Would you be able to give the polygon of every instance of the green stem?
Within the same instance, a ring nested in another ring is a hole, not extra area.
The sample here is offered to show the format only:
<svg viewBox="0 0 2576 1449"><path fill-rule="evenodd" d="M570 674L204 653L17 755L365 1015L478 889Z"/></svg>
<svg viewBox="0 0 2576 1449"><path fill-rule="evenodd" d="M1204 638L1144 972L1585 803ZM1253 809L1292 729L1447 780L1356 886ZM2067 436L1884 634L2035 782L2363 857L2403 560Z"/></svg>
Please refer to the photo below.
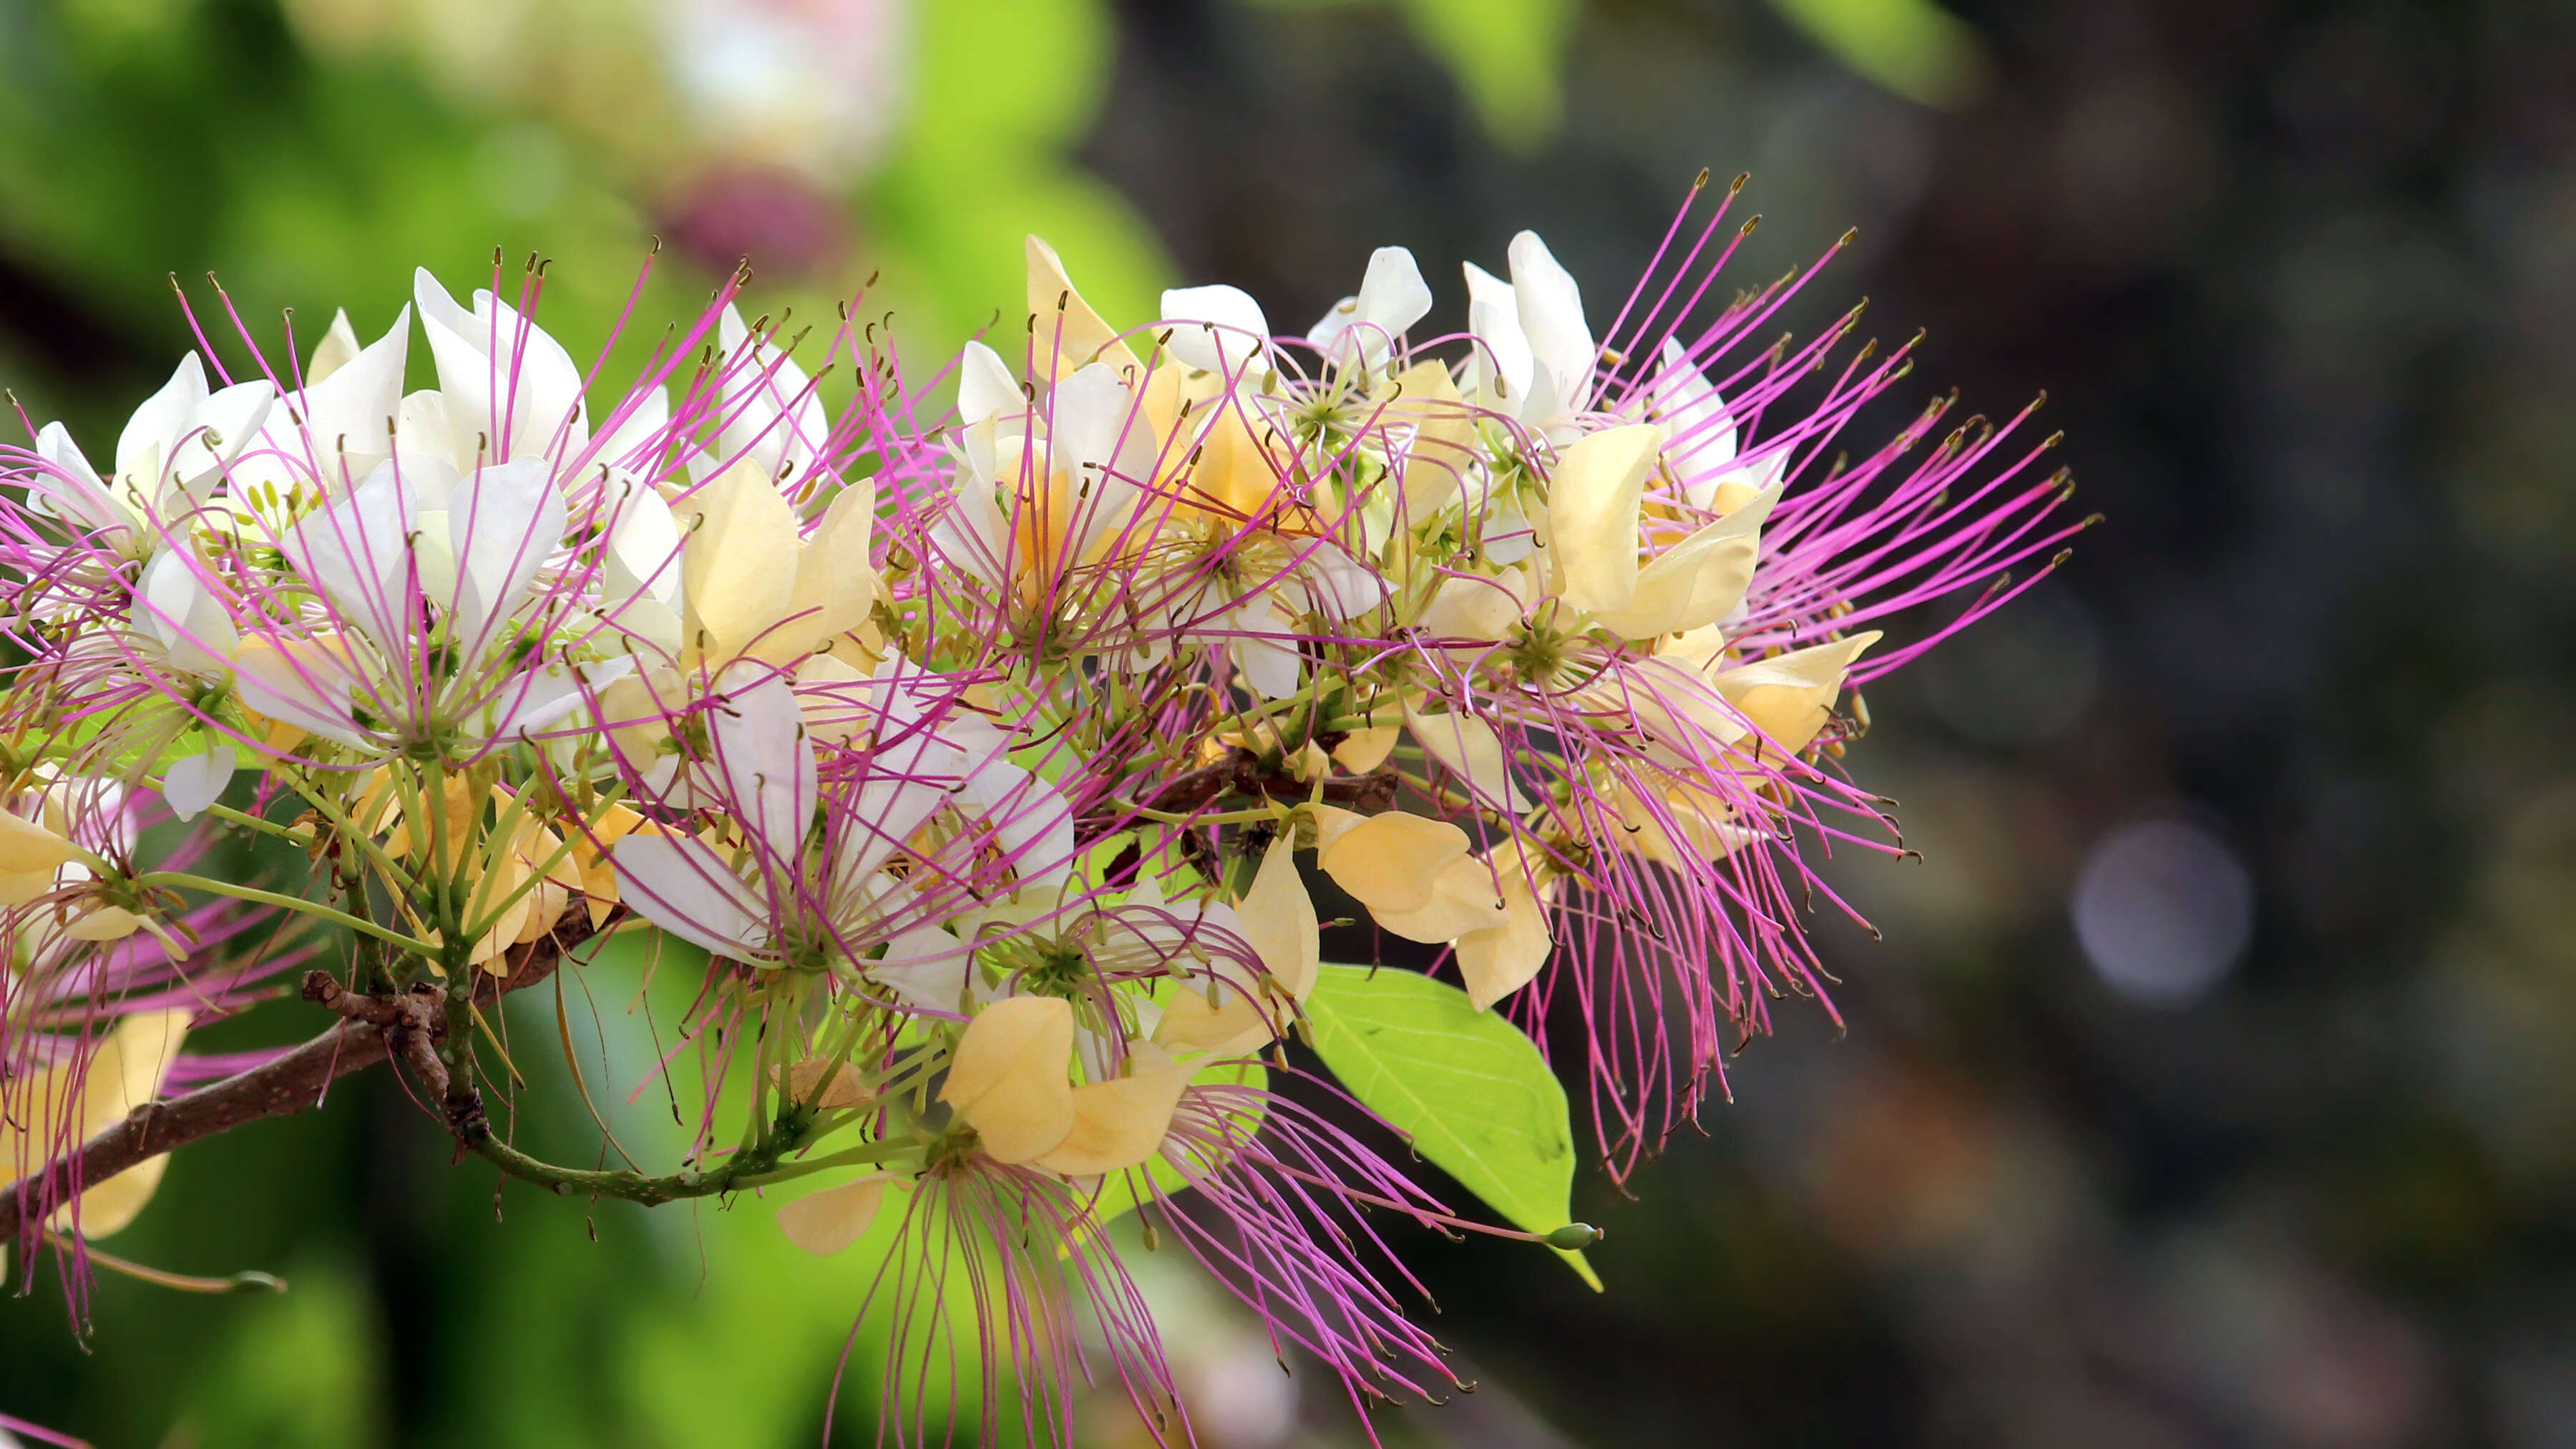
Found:
<svg viewBox="0 0 2576 1449"><path fill-rule="evenodd" d="M215 880L183 872L157 871L134 878L138 886L162 885L197 890L310 915L363 933L423 957L436 955L436 949L424 942L339 910L306 899Z"/></svg>

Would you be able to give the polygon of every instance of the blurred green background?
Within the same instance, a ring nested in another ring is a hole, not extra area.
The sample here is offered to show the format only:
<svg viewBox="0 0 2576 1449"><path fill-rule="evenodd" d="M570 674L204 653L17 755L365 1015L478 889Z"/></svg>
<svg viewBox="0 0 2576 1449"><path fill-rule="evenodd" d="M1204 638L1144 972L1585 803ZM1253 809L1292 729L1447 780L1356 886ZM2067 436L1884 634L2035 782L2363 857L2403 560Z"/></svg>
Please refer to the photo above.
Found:
<svg viewBox="0 0 2576 1449"><path fill-rule="evenodd" d="M1622 1199L1587 1181L1602 1298L1536 1254L1426 1240L1412 1247L1478 1395L1386 1419L1390 1441L1426 1445L2576 1445L2576 381L2576 13L2561 5L2051 0L1409 0L1389 4L1138 0L0 0L0 378L35 421L64 416L97 451L188 344L169 278L206 303L210 269L264 338L288 305L306 347L339 305L372 337L426 263L461 291L505 253L554 257L545 318L580 354L616 314L653 235L666 242L641 318L652 334L747 254L758 306L820 314L872 272L917 365L1018 300L1020 234L1046 233L1109 316L1141 318L1168 283L1234 281L1295 327L1352 286L1372 245L1412 245L1456 322L1455 258L1496 265L1513 230L1539 228L1604 307L1623 291L1698 168L1754 171L1747 283L1808 260L1852 223L1862 238L1795 309L1807 330L1865 293L1880 336L1932 329L1915 384L2000 413L2045 386L2088 505L2111 515L2056 580L1870 698L1878 727L1852 762L1900 811L1924 862L1841 861L1835 879L1887 935L1819 922L1849 1032L1802 1008L1732 1063L1733 1094ZM186 1272L280 1271L285 1297L197 1300L107 1279L84 1352L52 1292L0 1300L0 1408L118 1447L819 1444L827 1382L859 1288L855 1270L794 1255L763 1214L500 1197L380 1075L343 1084L329 1109L187 1151L119 1252ZM1326 1383L1280 1376L1260 1335L1165 1260L1140 1255L1213 1446L1357 1443ZM566 999L592 1096L621 1098L652 1051L626 1007L632 964L602 963ZM533 1093L570 1101L551 1000L513 1008ZM623 1135L669 1127L650 1096L609 1113ZM284 1007L234 1030L283 1041L314 1026ZM1093 1442L1137 1442L1103 1404ZM836 1439L866 1443L863 1387Z"/></svg>

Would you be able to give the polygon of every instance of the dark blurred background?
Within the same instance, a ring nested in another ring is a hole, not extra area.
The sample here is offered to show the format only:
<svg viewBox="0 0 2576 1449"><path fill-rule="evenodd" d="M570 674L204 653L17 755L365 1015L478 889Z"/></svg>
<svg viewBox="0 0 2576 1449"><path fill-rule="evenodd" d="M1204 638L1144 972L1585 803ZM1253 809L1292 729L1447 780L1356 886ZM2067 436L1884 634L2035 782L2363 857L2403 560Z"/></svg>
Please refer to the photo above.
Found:
<svg viewBox="0 0 2576 1449"><path fill-rule="evenodd" d="M1730 1066L1734 1094L1620 1199L1587 1178L1604 1297L1536 1255L1428 1242L1416 1254L1479 1394L1387 1420L1390 1441L1431 1445L2576 1446L2576 381L2576 9L2544 3L2222 4L2210 1L1408 0L1388 5L1096 0L287 0L0 1L0 374L36 421L67 416L100 453L185 340L165 279L217 272L257 327L288 303L307 347L337 303L372 337L423 261L463 284L502 246L556 256L547 319L583 352L660 234L655 329L746 252L778 304L824 305L878 267L916 363L1016 301L1019 233L1048 233L1110 316L1144 317L1159 285L1234 281L1293 331L1353 285L1373 245L1413 246L1454 321L1460 256L1496 267L1514 230L1540 229L1607 317L1699 168L1753 172L1747 286L1811 259L1851 224L1861 238L1791 309L1807 331L1865 293L1876 336L1930 332L1904 406L1956 386L1966 409L2008 413L2040 388L2098 529L2026 600L1878 689L1855 773L1897 800L1919 862L1848 858L1834 877L1886 936L1820 921L1848 1031L1798 1005ZM185 1153L121 1252L192 1272L272 1267L296 1282L284 1298L193 1300L108 1281L85 1354L50 1291L0 1302L0 1407L116 1445L812 1444L853 1284L778 1244L765 1216L502 1198L378 1079L316 1114ZM1354 1444L1346 1414L1311 1374L1282 1381L1259 1334L1202 1289L1146 1260L1212 1444ZM571 1002L596 1095L622 1095L645 1055L619 989ZM515 1018L534 1041L555 1036L551 1001ZM1136 1440L1104 1404L1096 1442Z"/></svg>

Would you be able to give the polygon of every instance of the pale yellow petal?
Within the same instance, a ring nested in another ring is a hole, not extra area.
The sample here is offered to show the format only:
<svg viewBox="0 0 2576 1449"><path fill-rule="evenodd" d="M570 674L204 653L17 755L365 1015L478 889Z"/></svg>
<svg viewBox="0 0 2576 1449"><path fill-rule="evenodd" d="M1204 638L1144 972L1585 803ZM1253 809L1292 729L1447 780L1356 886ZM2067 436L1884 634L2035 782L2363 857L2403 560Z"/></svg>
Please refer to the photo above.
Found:
<svg viewBox="0 0 2576 1449"><path fill-rule="evenodd" d="M1042 353L1051 342L1056 348L1057 362L1052 377L1062 379L1092 361L1104 362L1131 380L1143 373L1136 357L1119 336L1075 290L1058 255L1048 243L1033 235L1026 238L1027 302Z"/></svg>
<svg viewBox="0 0 2576 1449"><path fill-rule="evenodd" d="M1452 947L1473 1006L1481 1012L1508 996L1535 977L1545 964L1552 946L1543 907L1522 881L1515 880L1505 867L1505 919L1502 924L1459 936Z"/></svg>
<svg viewBox="0 0 2576 1449"><path fill-rule="evenodd" d="M1274 1038L1272 1022L1255 999L1226 983L1195 979L1177 983L1161 1001L1162 1014L1151 1036L1155 1042L1173 1051L1224 1059L1254 1053ZM1217 997L1212 1005L1207 993L1212 989Z"/></svg>
<svg viewBox="0 0 2576 1449"><path fill-rule="evenodd" d="M150 1201L169 1164L168 1154L157 1154L110 1178L85 1188L79 1199L77 1219L82 1236L95 1241L127 1227ZM69 1230L75 1221L72 1207L58 1208L47 1226L59 1231Z"/></svg>
<svg viewBox="0 0 2576 1449"><path fill-rule="evenodd" d="M1803 750L1827 721L1849 665L1882 635L1877 630L1784 654L1717 675L1711 683L1767 741L1761 744L1764 759L1772 763Z"/></svg>
<svg viewBox="0 0 2576 1449"><path fill-rule="evenodd" d="M183 1041L191 1014L184 1009L129 1015L108 1033L87 1067L69 1125L68 1140L82 1143L156 1097ZM128 1225L149 1200L166 1166L166 1157L154 1157L118 1176L86 1187L77 1207L83 1236L98 1238ZM22 1107L34 1121L50 1123L56 1110L54 1094L65 1079L61 1068L47 1074ZM66 1229L73 1220L73 1206L67 1204L55 1214L51 1226ZM40 1163L10 1164L30 1172Z"/></svg>
<svg viewBox="0 0 2576 1449"><path fill-rule="evenodd" d="M1641 639L1690 631L1714 624L1737 607L1749 585L1758 556L1760 527L1780 494L1776 488L1759 495L1750 504L1702 528L1654 557L1639 573L1633 598L1627 608L1599 613L1596 621L1627 639Z"/></svg>
<svg viewBox="0 0 2576 1449"><path fill-rule="evenodd" d="M1423 750L1466 784L1481 804L1517 814L1530 810L1530 802L1509 775L1498 736L1485 721L1473 715L1454 712L1425 716L1406 706L1405 715L1408 728Z"/></svg>
<svg viewBox="0 0 2576 1449"><path fill-rule="evenodd" d="M1346 771L1357 774L1367 774L1382 765L1402 736L1402 726L1389 724L1366 726L1351 732L1332 751L1332 757Z"/></svg>
<svg viewBox="0 0 2576 1449"><path fill-rule="evenodd" d="M864 1236L881 1211L888 1189L909 1182L893 1173L875 1172L852 1182L811 1193L781 1207L776 1215L780 1229L794 1246L818 1256L831 1256L848 1248Z"/></svg>
<svg viewBox="0 0 2576 1449"><path fill-rule="evenodd" d="M12 875L45 873L49 879L54 869L75 859L81 852L67 838L39 824L7 811L0 811L0 874Z"/></svg>
<svg viewBox="0 0 2576 1449"><path fill-rule="evenodd" d="M1127 1075L1073 1089L1075 1124L1059 1145L1037 1158L1037 1165L1068 1176L1098 1175L1137 1166L1150 1158L1161 1144L1193 1069L1150 1042L1133 1047Z"/></svg>
<svg viewBox="0 0 2576 1449"><path fill-rule="evenodd" d="M0 908L11 908L25 904L53 889L57 880L55 868L50 867L33 871L0 873Z"/></svg>
<svg viewBox="0 0 2576 1449"><path fill-rule="evenodd" d="M848 1064L817 1058L810 1058L794 1063L788 1071L789 1093L799 1102L830 1110L848 1110L869 1106L877 1099L866 1087L860 1074Z"/></svg>
<svg viewBox="0 0 2576 1449"><path fill-rule="evenodd" d="M676 509L685 532L682 575L691 628L690 641L710 660L734 658L789 613L794 603L801 538L795 513L773 481L745 462L722 471Z"/></svg>
<svg viewBox="0 0 2576 1449"><path fill-rule="evenodd" d="M120 941L132 935L142 926L142 918L127 909L103 904L71 923L63 933L70 939L95 942Z"/></svg>
<svg viewBox="0 0 2576 1449"><path fill-rule="evenodd" d="M1471 857L1453 858L1441 872L1425 905L1409 911L1372 911L1374 921L1387 932L1429 945L1449 942L1470 933L1490 929L1505 923L1508 903L1492 868L1483 860Z"/></svg>
<svg viewBox="0 0 2576 1449"><path fill-rule="evenodd" d="M1319 864L1340 886L1376 915L1417 911L1430 904L1441 872L1469 850L1469 838L1455 825L1401 812L1391 812L1365 818L1342 833L1319 856Z"/></svg>
<svg viewBox="0 0 2576 1449"><path fill-rule="evenodd" d="M1394 378L1395 399L1384 409L1387 422L1413 424L1417 432L1404 456L1403 493L1404 518L1408 524L1420 523L1455 499L1477 452L1475 416L1459 393L1445 363L1424 360Z"/></svg>
<svg viewBox="0 0 2576 1449"><path fill-rule="evenodd" d="M1320 853L1331 850L1336 843L1368 818L1356 812L1318 803L1299 807L1312 823L1315 833L1313 847Z"/></svg>
<svg viewBox="0 0 2576 1449"><path fill-rule="evenodd" d="M1284 831L1268 846L1251 887L1236 909L1246 935L1272 979L1293 999L1302 1002L1316 983L1319 961L1319 925L1311 897L1294 862L1294 834Z"/></svg>
<svg viewBox="0 0 2576 1449"><path fill-rule="evenodd" d="M940 1099L956 1108L980 1135L988 1155L1003 1163L1027 1162L1055 1148L1074 1127L1074 1106L1069 1071L1075 1026L1070 1004L1053 997L1011 997L989 1005L970 1022L957 1047Z"/></svg>
<svg viewBox="0 0 2576 1449"><path fill-rule="evenodd" d="M787 610L793 621L761 641L756 654L773 662L787 662L866 622L877 599L878 577L868 562L874 523L875 490L872 481L863 480L844 489L829 508L797 558L793 596Z"/></svg>
<svg viewBox="0 0 2576 1449"><path fill-rule="evenodd" d="M1661 452L1662 430L1651 424L1639 424L1586 435L1566 451L1551 476L1548 515L1551 566L1561 596L1578 608L1599 613L1627 608L1636 594L1642 489Z"/></svg>

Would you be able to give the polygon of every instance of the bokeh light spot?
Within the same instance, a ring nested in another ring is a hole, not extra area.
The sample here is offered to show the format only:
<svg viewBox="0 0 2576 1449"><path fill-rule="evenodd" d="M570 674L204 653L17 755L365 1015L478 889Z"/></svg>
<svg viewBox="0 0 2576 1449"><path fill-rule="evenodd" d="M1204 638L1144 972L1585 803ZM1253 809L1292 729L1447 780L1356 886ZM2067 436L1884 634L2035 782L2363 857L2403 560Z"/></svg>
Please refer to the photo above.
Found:
<svg viewBox="0 0 2576 1449"><path fill-rule="evenodd" d="M2103 980L2125 998L2144 1005L2178 1006L2200 997L2237 963L2249 942L2254 918L2254 888L2249 874L2231 849L2208 831L2179 820L2151 820L2123 827L2093 848L2078 879L2071 906L2074 927L2088 958Z"/></svg>

